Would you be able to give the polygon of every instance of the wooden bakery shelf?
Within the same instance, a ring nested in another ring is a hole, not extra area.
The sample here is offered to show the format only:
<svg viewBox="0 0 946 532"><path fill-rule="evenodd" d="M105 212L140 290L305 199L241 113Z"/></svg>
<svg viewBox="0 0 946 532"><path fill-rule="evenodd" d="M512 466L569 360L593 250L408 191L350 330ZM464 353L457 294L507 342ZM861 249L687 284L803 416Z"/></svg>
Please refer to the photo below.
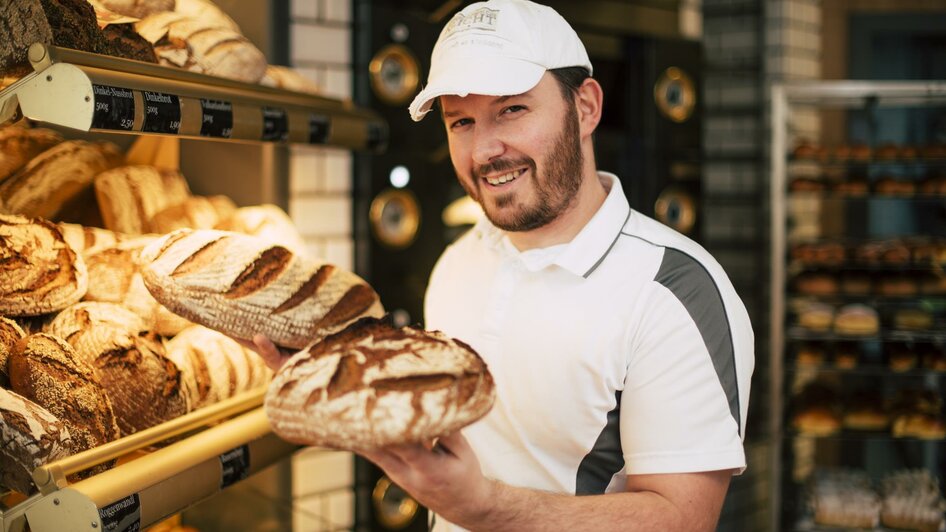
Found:
<svg viewBox="0 0 946 532"><path fill-rule="evenodd" d="M29 59L35 71L0 91L0 125L22 117L84 131L171 136L220 140L311 144L374 151L383 149L388 137L387 124L375 113L345 101L240 82L147 63L84 52L36 43L29 48Z"/></svg>
<svg viewBox="0 0 946 532"><path fill-rule="evenodd" d="M261 404L265 389L257 389L101 446L37 468L32 474L39 492L0 512L0 532L21 532L26 529L36 532L138 530L158 522L287 457L299 448L273 435ZM117 458L116 467L71 484L66 476ZM174 442L158 448L153 446L170 440Z"/></svg>

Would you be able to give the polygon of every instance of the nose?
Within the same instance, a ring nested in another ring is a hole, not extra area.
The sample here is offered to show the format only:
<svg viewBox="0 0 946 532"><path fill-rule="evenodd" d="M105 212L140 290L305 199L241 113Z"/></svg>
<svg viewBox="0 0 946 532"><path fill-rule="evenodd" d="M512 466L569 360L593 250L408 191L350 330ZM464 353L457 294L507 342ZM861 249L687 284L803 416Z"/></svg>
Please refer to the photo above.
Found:
<svg viewBox="0 0 946 532"><path fill-rule="evenodd" d="M504 144L496 133L495 129L488 127L483 127L479 125L474 133L472 154L473 162L477 165L484 165L490 162L504 153L505 148Z"/></svg>

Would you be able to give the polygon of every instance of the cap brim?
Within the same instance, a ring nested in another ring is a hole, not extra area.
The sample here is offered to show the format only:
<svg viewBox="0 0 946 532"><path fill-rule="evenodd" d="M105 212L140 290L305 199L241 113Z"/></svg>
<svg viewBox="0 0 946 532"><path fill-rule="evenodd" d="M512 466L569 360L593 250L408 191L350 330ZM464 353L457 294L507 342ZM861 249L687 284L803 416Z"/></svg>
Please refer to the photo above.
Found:
<svg viewBox="0 0 946 532"><path fill-rule="evenodd" d="M546 69L532 62L519 59L497 57L493 56L485 59L454 61L447 65L430 77L429 83L415 98L408 108L413 121L420 121L431 109L435 98L446 95L453 95L464 97L473 94L493 96L506 96L524 93L535 87L541 79Z"/></svg>

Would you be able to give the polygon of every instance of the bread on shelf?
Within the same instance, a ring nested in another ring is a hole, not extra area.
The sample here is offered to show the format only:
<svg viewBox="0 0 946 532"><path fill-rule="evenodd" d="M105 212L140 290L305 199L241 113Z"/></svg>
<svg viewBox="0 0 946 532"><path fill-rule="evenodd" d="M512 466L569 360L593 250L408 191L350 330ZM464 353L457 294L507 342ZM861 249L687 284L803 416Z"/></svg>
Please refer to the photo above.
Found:
<svg viewBox="0 0 946 532"><path fill-rule="evenodd" d="M797 310L798 318L798 324L803 328L813 331L826 331L830 330L834 320L835 310L833 306L817 302L807 302Z"/></svg>
<svg viewBox="0 0 946 532"><path fill-rule="evenodd" d="M9 488L23 494L29 494L36 490L32 477L33 470L45 464L68 456L72 453L73 445L69 431L60 420L46 409L15 392L0 388L0 469L0 489Z"/></svg>
<svg viewBox="0 0 946 532"><path fill-rule="evenodd" d="M875 528L880 523L881 501L879 496L872 486L866 472L850 469L838 469L834 470L820 470L815 475L811 492L811 502L813 509L815 523L826 526L863 529Z"/></svg>
<svg viewBox="0 0 946 532"><path fill-rule="evenodd" d="M841 307L838 311L835 317L833 326L835 332L842 335L855 336L869 336L877 334L879 327L879 320L877 312L872 307L862 304L848 304Z"/></svg>
<svg viewBox="0 0 946 532"><path fill-rule="evenodd" d="M883 497L881 516L881 523L886 527L924 532L938 532L946 528L946 501L943 497L938 480L926 469L907 469L892 472L885 476L881 482Z"/></svg>

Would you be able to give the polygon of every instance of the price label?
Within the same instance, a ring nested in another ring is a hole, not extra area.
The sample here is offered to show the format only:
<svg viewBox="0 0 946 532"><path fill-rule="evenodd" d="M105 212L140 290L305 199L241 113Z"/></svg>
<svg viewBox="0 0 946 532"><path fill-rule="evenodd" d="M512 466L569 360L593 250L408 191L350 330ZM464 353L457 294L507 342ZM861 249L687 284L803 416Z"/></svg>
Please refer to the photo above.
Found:
<svg viewBox="0 0 946 532"><path fill-rule="evenodd" d="M93 84L94 103L92 124L92 128L130 131L134 126L135 105L133 91L125 88Z"/></svg>
<svg viewBox="0 0 946 532"><path fill-rule="evenodd" d="M143 131L160 133L175 134L179 132L181 117L181 110L178 95L144 91L145 113Z"/></svg>
<svg viewBox="0 0 946 532"><path fill-rule="evenodd" d="M267 141L285 141L288 137L288 121L286 112L283 108L269 107L263 107L262 110L263 123L262 140Z"/></svg>
<svg viewBox="0 0 946 532"><path fill-rule="evenodd" d="M231 138L233 123L233 115L232 104L227 101L201 99L202 120L200 132L200 136L205 136L225 138Z"/></svg>
<svg viewBox="0 0 946 532"><path fill-rule="evenodd" d="M103 532L138 532L140 529L140 502L137 492L127 497L103 507L98 510Z"/></svg>
<svg viewBox="0 0 946 532"><path fill-rule="evenodd" d="M242 445L231 450L219 456L222 468L220 488L223 489L239 481L244 479L248 476L250 465L250 459L249 450L247 445Z"/></svg>
<svg viewBox="0 0 946 532"><path fill-rule="evenodd" d="M327 142L329 134L329 120L327 116L310 114L309 121L309 143L314 144L324 144Z"/></svg>

